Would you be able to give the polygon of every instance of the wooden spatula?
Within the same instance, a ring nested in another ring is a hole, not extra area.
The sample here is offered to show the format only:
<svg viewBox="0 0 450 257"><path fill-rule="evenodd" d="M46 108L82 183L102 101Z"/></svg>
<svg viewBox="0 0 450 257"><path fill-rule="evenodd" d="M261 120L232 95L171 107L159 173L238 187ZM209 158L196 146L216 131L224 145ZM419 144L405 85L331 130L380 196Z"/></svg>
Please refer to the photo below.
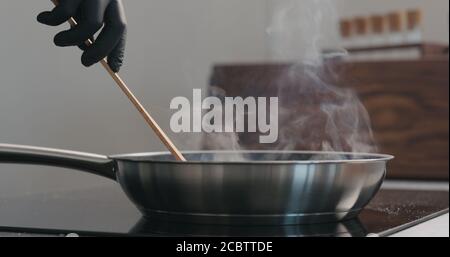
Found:
<svg viewBox="0 0 450 257"><path fill-rule="evenodd" d="M153 130L162 142L178 161L187 161L182 154L157 123L143 106L121 78L118 74L112 71L108 64L106 59L99 61L108 73L137 109L148 124ZM72 28L78 24L74 18L70 18L68 21ZM84 43L88 46L94 43L90 40L88 40ZM55 5L59 4L58 0L51 0Z"/></svg>

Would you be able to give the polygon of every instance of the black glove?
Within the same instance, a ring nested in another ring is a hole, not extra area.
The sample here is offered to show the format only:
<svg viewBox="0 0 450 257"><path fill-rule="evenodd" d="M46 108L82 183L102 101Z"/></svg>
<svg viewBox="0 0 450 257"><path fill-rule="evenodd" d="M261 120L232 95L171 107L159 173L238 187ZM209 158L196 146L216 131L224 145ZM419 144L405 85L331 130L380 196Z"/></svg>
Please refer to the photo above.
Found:
<svg viewBox="0 0 450 257"><path fill-rule="evenodd" d="M65 31L59 33L55 36L54 41L57 46L73 46L78 45L84 52L81 59L83 65L90 66L98 62L106 57L110 67L114 72L118 72L123 63L126 39L126 19L122 2L121 0L60 0L59 5L50 12L43 12L38 15L37 20L41 23L52 26L57 26L67 21L70 17L74 17L78 24L77 26ZM91 46L87 47L84 42L89 39L93 39L94 34L103 27L102 31Z"/></svg>

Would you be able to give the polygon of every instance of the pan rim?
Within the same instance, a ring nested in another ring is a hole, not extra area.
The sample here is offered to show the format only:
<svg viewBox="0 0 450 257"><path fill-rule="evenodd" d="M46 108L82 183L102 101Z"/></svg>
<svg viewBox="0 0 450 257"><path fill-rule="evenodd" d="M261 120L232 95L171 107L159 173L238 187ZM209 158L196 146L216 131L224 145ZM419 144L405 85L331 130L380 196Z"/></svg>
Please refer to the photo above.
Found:
<svg viewBox="0 0 450 257"><path fill-rule="evenodd" d="M171 153L166 151L154 152L148 152L125 154L111 155L109 158L120 161L144 163L170 164L187 165L195 164L210 165L254 165L258 164L265 165L301 164L305 165L314 164L333 164L356 163L363 163L386 162L395 158L393 155L377 153L354 152L324 151L285 151L263 150L241 150L237 151L231 150L200 150L196 151L182 151L182 154L206 154L210 153L229 154L231 153L236 154L248 154L257 153L265 154L274 153L281 154L279 153L292 154L315 154L348 155L361 158L352 159L324 160L288 160L278 161L274 160L260 161L262 160L254 161L250 160L246 161L193 161L161 160L143 160L143 158L149 158L159 156L173 155Z"/></svg>

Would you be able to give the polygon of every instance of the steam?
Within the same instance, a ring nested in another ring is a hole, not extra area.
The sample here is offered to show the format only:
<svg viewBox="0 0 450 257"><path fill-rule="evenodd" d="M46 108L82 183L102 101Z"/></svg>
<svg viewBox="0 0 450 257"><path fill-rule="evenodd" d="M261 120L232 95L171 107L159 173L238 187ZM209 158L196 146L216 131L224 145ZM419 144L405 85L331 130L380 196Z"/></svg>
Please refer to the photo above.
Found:
<svg viewBox="0 0 450 257"><path fill-rule="evenodd" d="M335 1L331 0L278 0L276 1L270 1L273 12L270 18L270 22L266 30L271 48L271 53L272 59L277 59L288 60L308 65L317 66L322 65L322 47L327 45L327 41L331 41L337 37L337 33L335 28L338 20L336 10ZM344 54L336 52L332 54Z"/></svg>
<svg viewBox="0 0 450 257"><path fill-rule="evenodd" d="M373 138L369 116L365 108L354 92L349 89L335 87L322 80L318 72L319 67L301 66L290 67L278 80L278 93L282 104L280 114L280 129L279 140L275 148L279 150L310 150L319 151L374 152L376 148Z"/></svg>
<svg viewBox="0 0 450 257"><path fill-rule="evenodd" d="M275 81L275 85L278 90L279 104L279 134L277 143L268 145L259 145L257 149L276 150L301 150L351 152L373 152L377 151L371 128L370 119L367 111L354 92L347 88L337 87L330 81L330 77L338 76L326 60L346 55L345 49L340 49L323 55L322 50L327 42L332 40L337 22L335 0L277 0L271 1L274 12L271 16L270 23L266 31L268 40L270 44L270 57L272 62L293 63L291 66L287 66ZM221 150L242 150L247 149L240 140L239 134L229 133L209 133L204 135L202 148ZM211 87L209 94L223 98L226 94L221 88Z"/></svg>
<svg viewBox="0 0 450 257"><path fill-rule="evenodd" d="M202 147L207 149L218 150L237 150L235 151L244 150L239 141L239 133L227 132L217 133L213 132L211 133L203 133L203 140L204 144ZM214 86L208 87L208 95L213 96L219 98L223 102L225 101L226 93L224 89ZM227 128L223 127L222 131L232 131L234 128ZM227 124L223 119L222 121L223 126ZM242 116L238 116L234 116L238 118Z"/></svg>
<svg viewBox="0 0 450 257"><path fill-rule="evenodd" d="M326 81L332 75L339 75L333 73L332 67L327 66L326 60L346 55L347 51L343 48L323 55L322 50L330 40L332 42L337 21L335 1L331 0L278 0L275 5L271 23L267 31L271 44L274 59L294 62L294 64L283 72L277 80L278 94L281 105L279 141L275 148L279 150L300 150L367 152L376 151L369 116L367 111L354 92L347 88L340 88Z"/></svg>

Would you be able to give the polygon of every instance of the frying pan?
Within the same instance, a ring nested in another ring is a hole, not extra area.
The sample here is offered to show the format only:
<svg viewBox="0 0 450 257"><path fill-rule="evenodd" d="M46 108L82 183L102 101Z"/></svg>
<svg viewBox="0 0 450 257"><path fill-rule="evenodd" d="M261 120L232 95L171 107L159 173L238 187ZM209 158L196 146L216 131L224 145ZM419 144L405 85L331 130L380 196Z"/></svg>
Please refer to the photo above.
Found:
<svg viewBox="0 0 450 257"><path fill-rule="evenodd" d="M108 156L63 150L26 146L0 144L0 163L13 163L47 165L76 169L99 175L118 182L125 193L146 218L201 224L279 225L333 222L354 218L373 197L380 188L386 173L386 164L394 156L378 154L292 151L212 151L182 152L189 161L183 162L178 161L169 153L145 153Z"/></svg>

